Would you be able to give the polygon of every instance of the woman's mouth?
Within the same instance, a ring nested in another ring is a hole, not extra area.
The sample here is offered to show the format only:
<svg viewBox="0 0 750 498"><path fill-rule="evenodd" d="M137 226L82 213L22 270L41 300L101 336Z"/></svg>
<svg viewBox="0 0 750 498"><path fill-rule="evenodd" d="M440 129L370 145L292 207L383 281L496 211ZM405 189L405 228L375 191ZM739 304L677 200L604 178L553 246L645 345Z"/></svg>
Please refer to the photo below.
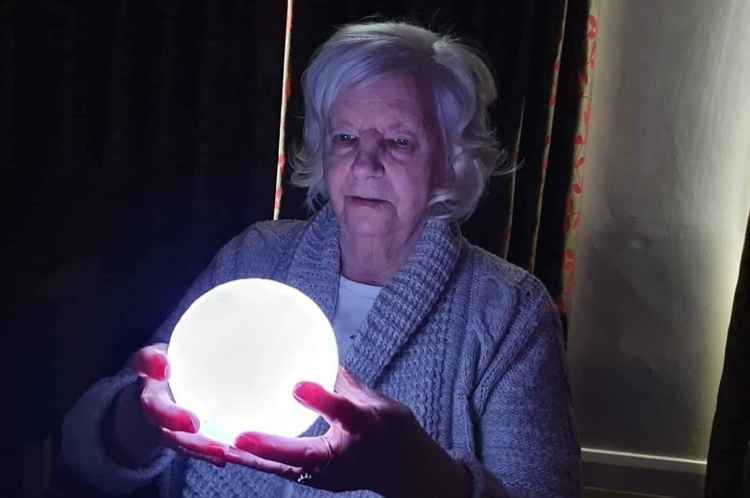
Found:
<svg viewBox="0 0 750 498"><path fill-rule="evenodd" d="M386 201L379 199L362 197L358 196L348 196L348 200L353 204L359 206L366 207L370 207L374 208L382 206Z"/></svg>

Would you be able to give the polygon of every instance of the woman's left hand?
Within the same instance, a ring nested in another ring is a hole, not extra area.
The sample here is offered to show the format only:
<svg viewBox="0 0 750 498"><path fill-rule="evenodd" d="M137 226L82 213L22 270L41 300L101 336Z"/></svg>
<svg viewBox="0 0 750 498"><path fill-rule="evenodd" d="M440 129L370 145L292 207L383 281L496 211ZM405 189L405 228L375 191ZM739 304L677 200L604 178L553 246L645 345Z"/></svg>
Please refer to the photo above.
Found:
<svg viewBox="0 0 750 498"><path fill-rule="evenodd" d="M436 496L428 491L437 483L440 487L440 496L468 496L469 475L462 465L454 461L422 428L408 407L384 396L359 383L341 367L333 394L316 384L304 381L295 387L294 396L300 403L321 415L331 427L323 436L290 438L251 432L242 433L236 440L235 447L226 451L226 460L291 479L318 488L333 491L368 489L387 496Z"/></svg>

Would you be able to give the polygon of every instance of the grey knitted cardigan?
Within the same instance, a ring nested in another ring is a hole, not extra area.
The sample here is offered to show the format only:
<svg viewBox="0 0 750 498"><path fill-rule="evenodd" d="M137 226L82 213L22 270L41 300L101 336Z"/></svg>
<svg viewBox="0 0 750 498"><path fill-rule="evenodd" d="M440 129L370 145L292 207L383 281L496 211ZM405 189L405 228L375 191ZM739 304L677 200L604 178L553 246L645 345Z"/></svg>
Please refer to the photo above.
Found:
<svg viewBox="0 0 750 498"><path fill-rule="evenodd" d="M467 465L473 476L473 497L580 497L579 448L571 420L570 397L557 313L544 287L533 276L464 241L455 225L431 219L426 226L410 260L381 291L342 364L362 382L409 406L424 429L454 457ZM102 443L102 420L117 394L137 376L127 368L115 376L100 380L87 390L71 410L63 423L63 454L65 462L84 481L110 494L125 494L158 478L161 497L279 497L285 480L232 464L222 468L164 450L146 468L124 468L111 459ZM339 275L338 226L330 206L325 206L309 221L262 222L251 226L225 245L188 291L184 299L151 340L168 342L170 333L182 313L198 296L220 283L243 277L265 277L288 283L310 296L331 320L336 307ZM294 497L326 497L334 494L294 484ZM322 434L327 426L320 418L306 434ZM341 493L343 497L379 496L368 491Z"/></svg>

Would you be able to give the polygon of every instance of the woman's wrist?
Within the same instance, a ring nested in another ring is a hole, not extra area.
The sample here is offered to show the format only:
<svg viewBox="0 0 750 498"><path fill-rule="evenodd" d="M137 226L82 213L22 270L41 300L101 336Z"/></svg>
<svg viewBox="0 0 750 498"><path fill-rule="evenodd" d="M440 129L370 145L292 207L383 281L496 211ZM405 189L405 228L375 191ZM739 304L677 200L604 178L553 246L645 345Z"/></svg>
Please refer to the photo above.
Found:
<svg viewBox="0 0 750 498"><path fill-rule="evenodd" d="M425 498L439 496L447 498L470 498L472 487L472 480L470 472L463 463L450 459L450 463L444 470L438 471L434 470L428 478L433 483L428 490L422 494Z"/></svg>
<svg viewBox="0 0 750 498"><path fill-rule="evenodd" d="M471 498L472 481L471 474L464 464L454 460L445 451L442 466L432 465L429 469L429 473L425 476L422 482L426 484L425 488L420 490L420 494L413 496L428 497L461 498Z"/></svg>
<svg viewBox="0 0 750 498"><path fill-rule="evenodd" d="M453 461L448 465L431 465L420 472L415 472L409 480L407 485L395 493L385 494L390 498L471 498L472 482L470 471L462 463Z"/></svg>
<svg viewBox="0 0 750 498"><path fill-rule="evenodd" d="M447 498L470 498L472 489L472 476L468 468L461 462L456 460L444 449L425 431L419 426L420 437L412 452L413 457L407 460L407 464L404 469L406 476L402 481L403 486L395 493L387 496L394 498L432 498L436 497Z"/></svg>
<svg viewBox="0 0 750 498"><path fill-rule="evenodd" d="M118 464L133 468L142 467L148 464L156 455L159 448L157 431L145 419L138 406L139 385L135 383L125 387L114 400L104 421L104 435L103 440L109 454Z"/></svg>

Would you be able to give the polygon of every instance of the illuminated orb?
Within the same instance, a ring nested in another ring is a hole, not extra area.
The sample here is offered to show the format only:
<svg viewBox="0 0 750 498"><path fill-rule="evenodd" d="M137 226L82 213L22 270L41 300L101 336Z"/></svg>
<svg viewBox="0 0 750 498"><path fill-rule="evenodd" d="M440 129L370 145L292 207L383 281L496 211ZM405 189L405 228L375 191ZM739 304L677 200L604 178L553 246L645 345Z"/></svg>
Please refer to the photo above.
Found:
<svg viewBox="0 0 750 498"><path fill-rule="evenodd" d="M237 435L246 431L255 431L291 437L301 435L319 416L297 402L292 396L293 387L300 381L313 381L332 392L338 369L338 354L335 336L330 323L318 306L308 297L297 289L275 281L254 278L235 280L219 285L198 298L182 316L173 331L168 349L170 368L169 384L176 403L194 413L200 420L200 433L219 442L233 444Z"/></svg>

